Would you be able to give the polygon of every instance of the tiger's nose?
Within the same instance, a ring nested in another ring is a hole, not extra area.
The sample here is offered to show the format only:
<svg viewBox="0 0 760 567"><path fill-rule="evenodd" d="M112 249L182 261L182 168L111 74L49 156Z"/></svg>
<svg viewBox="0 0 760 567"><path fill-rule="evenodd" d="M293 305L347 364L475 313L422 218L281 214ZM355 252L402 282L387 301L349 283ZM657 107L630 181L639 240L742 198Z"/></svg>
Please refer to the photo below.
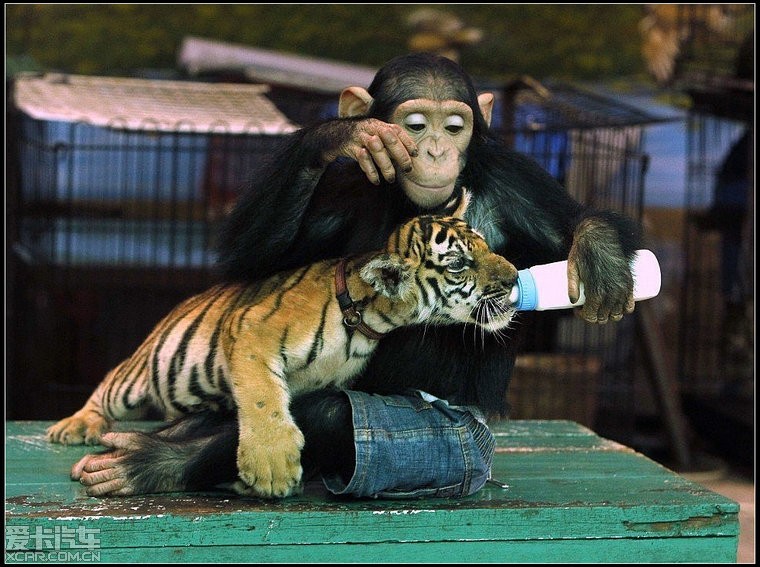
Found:
<svg viewBox="0 0 760 567"><path fill-rule="evenodd" d="M500 285L506 289L511 289L516 284L518 276L518 271L512 263L501 257L498 263L498 273L496 279Z"/></svg>
<svg viewBox="0 0 760 567"><path fill-rule="evenodd" d="M517 282L517 271L515 271L509 275L502 278L501 282L504 287L511 289Z"/></svg>
<svg viewBox="0 0 760 567"><path fill-rule="evenodd" d="M513 275L505 275L497 280L495 283L499 289L505 291L503 292L511 293L514 288L517 284L517 274Z"/></svg>
<svg viewBox="0 0 760 567"><path fill-rule="evenodd" d="M481 259L482 265L487 266L484 276L489 288L492 292L507 291L511 290L517 283L518 275L518 271L514 265L503 257L489 250L485 254Z"/></svg>

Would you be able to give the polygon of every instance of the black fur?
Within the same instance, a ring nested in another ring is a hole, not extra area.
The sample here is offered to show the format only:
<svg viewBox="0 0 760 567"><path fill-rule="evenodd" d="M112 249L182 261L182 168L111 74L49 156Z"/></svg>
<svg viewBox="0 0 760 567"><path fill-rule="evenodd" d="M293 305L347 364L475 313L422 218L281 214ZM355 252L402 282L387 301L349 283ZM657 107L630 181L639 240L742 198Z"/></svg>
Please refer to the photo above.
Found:
<svg viewBox="0 0 760 567"><path fill-rule="evenodd" d="M341 128L349 129L356 119L333 120L298 132L274 162L274 170L256 180L240 200L222 233L220 255L226 279L251 281L277 270L324 258L365 251L380 246L394 226L421 211L409 201L397 183L372 184L353 161L340 160L328 166L316 184L303 177L304 168L317 163L322 152L341 144ZM466 164L459 180L474 196L466 216L471 225L484 233L492 248L521 268L567 258L576 227L586 218L594 218L612 227L607 237L615 241L610 247L601 242L589 243L607 250L615 246L623 252L616 265L624 268L639 244L637 225L620 216L584 209L536 162L507 148L485 125L471 80L453 62L441 57L418 54L393 60L379 72L369 91L376 99L369 116L386 121L398 103L416 97L443 98L454 96L472 107L476 118ZM489 414L505 414L505 395L515 355L488 335L483 343L463 340L461 327L430 330L400 329L383 341L355 388L376 392L399 392L408 387L419 387L456 402L478 404ZM586 284L603 289L618 287L621 271L591 270L597 281ZM413 95L404 97L404 88L410 89Z"/></svg>
<svg viewBox="0 0 760 567"><path fill-rule="evenodd" d="M234 412L203 410L180 417L160 429L145 433L133 433L139 438L133 441L140 449L131 451L123 464L125 476L136 489L136 493L153 493L208 490L237 480L236 456L238 440L238 424ZM319 472L326 474L340 474L347 483L353 472L354 454L352 417L350 403L345 393L333 390L325 390L305 394L294 399L290 407L293 417L307 439L302 454L303 477L308 478Z"/></svg>
<svg viewBox="0 0 760 567"><path fill-rule="evenodd" d="M456 98L473 108L474 126L465 166L457 183L473 193L466 220L485 235L491 247L520 268L567 258L574 239L583 244L578 256L592 281L585 282L589 289L618 289L627 272L627 262L640 245L639 228L628 219L612 213L589 210L574 201L564 189L534 161L505 147L488 128L480 111L475 90L469 77L453 62L437 56L419 54L394 59L379 72L369 91L375 98L370 117L386 121L400 102L419 97L438 99ZM352 160L340 159L324 167L321 162L323 153L339 147L349 136L358 119L333 119L295 133L273 160L270 170L257 178L240 199L222 231L220 241L220 268L225 279L249 281L265 277L277 271L326 258L377 249L396 225L422 211L410 201L396 182L374 186ZM383 340L365 372L353 388L378 393L399 393L412 386L460 404L477 404L488 414L506 414L506 392L515 359L516 336L505 342L487 334L474 336L458 327L399 329ZM306 414L295 419L306 435L306 461L311 455L326 456L316 466L338 463L345 473L353 469L350 414L346 401L336 401L334 392L315 392ZM159 466L172 473L181 469L189 488L192 480L217 473L222 465L234 468L234 447L230 445L234 419L230 416L227 428L211 419L209 436L200 423L196 436L181 441L200 450L190 459L186 447L178 447L179 459ZM162 459L161 451L142 457L141 466L154 470ZM334 407L340 407L339 428L335 427ZM586 225L604 229L583 233Z"/></svg>
<svg viewBox="0 0 760 567"><path fill-rule="evenodd" d="M141 448L130 452L122 465L124 469L123 473L137 493L153 493L209 489L223 483L234 482L237 478L236 456L237 442L237 421L234 413L224 412L203 411L188 414L153 432L145 433L134 433L139 437L133 442Z"/></svg>

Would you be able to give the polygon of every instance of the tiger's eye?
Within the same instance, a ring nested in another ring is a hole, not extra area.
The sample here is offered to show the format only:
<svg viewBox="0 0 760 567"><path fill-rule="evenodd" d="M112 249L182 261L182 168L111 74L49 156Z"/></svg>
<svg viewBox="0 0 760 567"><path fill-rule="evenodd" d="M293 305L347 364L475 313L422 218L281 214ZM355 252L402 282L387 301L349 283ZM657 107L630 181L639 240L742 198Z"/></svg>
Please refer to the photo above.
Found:
<svg viewBox="0 0 760 567"><path fill-rule="evenodd" d="M455 257L447 266L447 270L454 273L463 271L466 267L466 260L462 257Z"/></svg>

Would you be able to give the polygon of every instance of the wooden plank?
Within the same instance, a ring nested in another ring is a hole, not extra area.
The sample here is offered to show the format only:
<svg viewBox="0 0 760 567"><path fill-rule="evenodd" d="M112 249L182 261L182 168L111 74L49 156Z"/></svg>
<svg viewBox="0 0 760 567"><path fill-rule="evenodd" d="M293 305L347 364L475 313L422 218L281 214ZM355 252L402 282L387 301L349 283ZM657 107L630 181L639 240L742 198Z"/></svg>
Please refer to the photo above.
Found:
<svg viewBox="0 0 760 567"><path fill-rule="evenodd" d="M83 557L92 561L119 563L172 563L176 562L225 563L328 563L332 564L369 562L384 563L526 563L677 563L734 562L736 555L735 546L727 539L698 538L678 539L670 538L666 540L634 540L630 539L530 541L505 544L498 542L443 542L399 543L389 542L358 546L354 545L288 545L247 547L241 546L187 546L177 547L104 549ZM24 562L24 555L7 555L6 563ZM44 556L38 556L37 561L44 560Z"/></svg>
<svg viewBox="0 0 760 567"><path fill-rule="evenodd" d="M738 505L683 478L639 454L571 422L515 422L494 425L500 448L494 462L494 477L507 482L508 489L488 485L473 497L461 499L426 499L405 501L341 499L329 496L320 483L309 483L303 495L275 502L240 497L227 493L179 494L100 499L87 497L82 486L68 479L70 464L94 448L50 446L42 438L47 422L16 422L6 424L6 524L13 526L76 527L82 525L99 530L101 560L118 561L146 556L152 561L210 561L231 560L336 562L362 560L406 562L446 557L447 561L568 561L690 561L734 561L738 531Z"/></svg>
<svg viewBox="0 0 760 567"><path fill-rule="evenodd" d="M384 501L382 505L365 502L321 502L312 498L294 498L286 504L268 503L226 495L175 495L122 499L101 499L88 505L60 503L60 493L43 493L49 500L30 502L22 497L11 497L5 501L14 505L14 511L6 510L6 520L45 519L65 523L85 518L97 524L104 532L104 545L116 547L139 541L144 545L206 545L211 537L214 545L239 544L340 543L344 542L365 543L376 541L378 529L392 529L394 541L436 541L455 531L457 540L501 539L518 540L590 537L589 538L696 536L738 536L738 526L726 509L710 505L685 507L666 502L660 505L638 506L630 503L625 507L613 504L587 504L581 501L565 505L552 505L519 500L491 502L489 507L471 499L430 501L411 505L398 501ZM149 544L141 534L154 534L160 540ZM202 524L204 533L196 531Z"/></svg>

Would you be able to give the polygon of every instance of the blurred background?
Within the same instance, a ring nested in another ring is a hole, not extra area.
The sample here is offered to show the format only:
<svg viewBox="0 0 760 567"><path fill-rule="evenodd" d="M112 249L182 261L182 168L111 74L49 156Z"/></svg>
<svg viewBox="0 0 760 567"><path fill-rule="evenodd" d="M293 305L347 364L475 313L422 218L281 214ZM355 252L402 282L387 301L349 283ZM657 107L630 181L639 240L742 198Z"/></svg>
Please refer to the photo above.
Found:
<svg viewBox="0 0 760 567"><path fill-rule="evenodd" d="M106 371L132 352L156 322L178 301L214 282L214 234L218 221L233 204L244 180L255 172L282 136L301 126L335 115L339 91L350 85L367 86L377 68L394 56L416 50L438 52L459 61L482 90L496 93L495 128L512 147L535 158L582 202L619 210L640 219L663 271L663 291L618 324L591 329L567 313L533 314L509 393L514 418L573 419L684 472L736 469L754 477L754 4L646 5L106 5L6 4L6 418L56 420L78 409Z"/></svg>

